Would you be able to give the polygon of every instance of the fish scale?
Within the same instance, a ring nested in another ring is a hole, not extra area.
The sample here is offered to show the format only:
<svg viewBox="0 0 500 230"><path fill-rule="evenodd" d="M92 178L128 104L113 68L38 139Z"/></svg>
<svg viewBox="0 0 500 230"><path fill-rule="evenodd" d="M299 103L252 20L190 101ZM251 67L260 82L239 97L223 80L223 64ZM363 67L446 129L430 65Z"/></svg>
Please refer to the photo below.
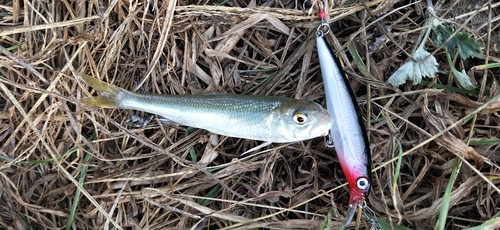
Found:
<svg viewBox="0 0 500 230"><path fill-rule="evenodd" d="M165 117L179 124L195 127L205 126L205 129L215 133L226 132L227 135L237 137L248 135L255 135L262 139L272 135L264 128L266 116L268 116L268 112L279 106L280 102L270 102L254 101L250 98L245 97L239 98L227 99L223 92L221 95L210 94L204 95L191 95L187 98L182 96L168 96L158 95L153 97L140 95L131 95L119 103L120 108L127 109L141 110L147 112L156 114ZM260 129L263 131L255 134L245 133L245 131L253 132ZM225 108L227 113L220 113L220 108Z"/></svg>

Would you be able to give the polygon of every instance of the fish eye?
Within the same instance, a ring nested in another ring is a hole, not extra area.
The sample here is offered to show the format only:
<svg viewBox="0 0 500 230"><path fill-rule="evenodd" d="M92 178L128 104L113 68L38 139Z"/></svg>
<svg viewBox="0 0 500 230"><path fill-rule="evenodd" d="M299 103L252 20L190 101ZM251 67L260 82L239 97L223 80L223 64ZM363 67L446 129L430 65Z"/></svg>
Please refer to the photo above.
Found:
<svg viewBox="0 0 500 230"><path fill-rule="evenodd" d="M304 113L298 112L293 115L293 120L296 124L301 125L302 125L306 124L307 120L307 116Z"/></svg>
<svg viewBox="0 0 500 230"><path fill-rule="evenodd" d="M360 190L364 190L368 189L370 185L368 179L365 177L361 177L357 179L356 184L357 188Z"/></svg>

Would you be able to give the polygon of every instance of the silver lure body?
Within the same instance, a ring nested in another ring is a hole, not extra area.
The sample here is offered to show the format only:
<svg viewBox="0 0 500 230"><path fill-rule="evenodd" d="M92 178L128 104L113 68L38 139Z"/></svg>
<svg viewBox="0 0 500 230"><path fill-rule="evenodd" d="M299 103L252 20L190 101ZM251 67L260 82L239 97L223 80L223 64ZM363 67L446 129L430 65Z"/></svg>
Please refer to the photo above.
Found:
<svg viewBox="0 0 500 230"><path fill-rule="evenodd" d="M343 72L340 68L334 53L325 40L324 36L318 36L316 40L322 75L324 83L327 105L327 109L335 121L332 125L330 131L330 143L334 143L336 152L349 185L351 191L351 195L349 203L349 209L344 224L345 226L350 222L359 203L365 200L368 195L371 183L371 159L367 135L362 117L357 108L357 103L355 97Z"/></svg>
<svg viewBox="0 0 500 230"><path fill-rule="evenodd" d="M327 101L327 111L331 114L335 121L332 125L330 131L330 139L335 145L338 156L353 161L350 165L354 167L359 167L359 170L364 171L369 162L369 150L367 150L367 145L366 132L362 123L361 116L356 108L356 103L355 98L345 78L343 73L339 68L333 52L327 44L323 37L317 38L317 44L321 67Z"/></svg>

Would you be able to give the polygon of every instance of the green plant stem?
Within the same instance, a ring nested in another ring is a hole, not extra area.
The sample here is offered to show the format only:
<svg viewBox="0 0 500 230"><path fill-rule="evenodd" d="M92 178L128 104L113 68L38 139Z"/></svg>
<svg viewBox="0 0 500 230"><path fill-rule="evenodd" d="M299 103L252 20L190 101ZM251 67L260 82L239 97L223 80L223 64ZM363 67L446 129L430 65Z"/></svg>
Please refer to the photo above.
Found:
<svg viewBox="0 0 500 230"><path fill-rule="evenodd" d="M75 195L71 206L67 224L66 225L66 230L68 230L72 229L72 225L74 221L74 219L79 202L81 194L81 191L78 187L75 192ZM79 171L80 176L78 180L78 183L83 186L84 183L86 178L86 175L88 167L88 163L90 160L92 156L91 154L85 154L83 165L78 169Z"/></svg>
<svg viewBox="0 0 500 230"><path fill-rule="evenodd" d="M452 170L448 184L442 199L442 203L440 212L438 220L434 229L437 230L443 230L445 229L446 221L449 209L450 203L450 199L453 187L454 184L458 173L458 171L461 166L462 162L460 158L457 158L454 166Z"/></svg>
<svg viewBox="0 0 500 230"><path fill-rule="evenodd" d="M424 49L424 46L428 39L430 35L432 28L433 24L434 16L430 15L429 18L428 23L428 27L426 33L423 38L418 48L419 49Z"/></svg>
<svg viewBox="0 0 500 230"><path fill-rule="evenodd" d="M401 169L402 159L402 155L403 151L402 150L402 146L399 140L397 139L394 140L397 142L399 151L398 158L396 166L396 169L394 175L392 187L393 191L397 190L396 189L398 179L400 170Z"/></svg>

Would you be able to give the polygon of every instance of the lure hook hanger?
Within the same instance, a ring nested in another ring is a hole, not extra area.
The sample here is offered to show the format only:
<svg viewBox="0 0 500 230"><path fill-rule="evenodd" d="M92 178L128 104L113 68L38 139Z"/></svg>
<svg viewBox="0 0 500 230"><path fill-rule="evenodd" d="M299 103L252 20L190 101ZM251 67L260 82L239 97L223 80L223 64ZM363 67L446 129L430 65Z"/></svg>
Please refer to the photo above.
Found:
<svg viewBox="0 0 500 230"><path fill-rule="evenodd" d="M328 23L322 22L317 28L316 32L315 33L318 38L320 38L326 35L330 32L330 27Z"/></svg>

